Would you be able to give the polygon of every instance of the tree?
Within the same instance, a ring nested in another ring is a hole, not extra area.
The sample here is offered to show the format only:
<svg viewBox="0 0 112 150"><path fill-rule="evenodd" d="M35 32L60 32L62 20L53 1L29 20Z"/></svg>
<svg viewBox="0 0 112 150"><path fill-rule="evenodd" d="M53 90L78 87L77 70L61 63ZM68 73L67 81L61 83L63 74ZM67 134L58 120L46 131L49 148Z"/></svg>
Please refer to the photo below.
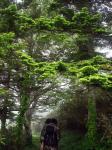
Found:
<svg viewBox="0 0 112 150"><path fill-rule="evenodd" d="M109 29L103 27L102 22L102 17L97 13L92 11L94 6L86 1L83 3L78 3L75 1L42 1L41 6L39 2L34 0L35 1L25 1L21 4L21 8L17 5L8 5L10 4L7 0L7 4L3 3L4 7L0 9L1 14L0 25L0 33L1 31L0 40L1 46L0 51L1 61L0 59L1 79L0 89L1 97L2 112L1 114L2 126L3 134L6 127L6 120L11 117L13 118L12 111L15 105L17 110L16 125L16 132L18 144L21 146L22 142L22 136L25 130L25 138L27 142L31 142L31 123L32 115L38 105L45 103L45 99L50 95L52 97L56 93L55 97L51 99L54 101L61 98L56 94L62 95L59 92L59 87L61 84L57 86L56 79L62 76L66 79L68 78L72 82L68 84L76 86L74 89L81 86L81 88L87 88L89 84L89 86L94 87L98 87L106 91L110 91L112 87L111 82L111 76L110 72L111 68L111 61L107 60L102 57L92 57L97 54L94 52L95 46L95 41L99 36L103 36L108 33ZM69 91L73 94L73 88ZM72 3L76 9L72 8ZM66 93L64 98L62 99L66 99ZM73 82L75 79L75 83ZM80 107L76 107L77 109Z"/></svg>

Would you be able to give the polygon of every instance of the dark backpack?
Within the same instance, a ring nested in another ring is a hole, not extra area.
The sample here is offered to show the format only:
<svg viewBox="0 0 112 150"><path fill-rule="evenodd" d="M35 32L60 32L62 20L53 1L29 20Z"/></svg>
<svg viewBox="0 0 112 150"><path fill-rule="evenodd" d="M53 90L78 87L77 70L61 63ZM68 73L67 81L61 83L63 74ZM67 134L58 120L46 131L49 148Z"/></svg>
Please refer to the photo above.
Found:
<svg viewBox="0 0 112 150"><path fill-rule="evenodd" d="M46 126L44 138L44 144L50 146L55 146L57 143L57 129L55 125L49 124L47 125Z"/></svg>

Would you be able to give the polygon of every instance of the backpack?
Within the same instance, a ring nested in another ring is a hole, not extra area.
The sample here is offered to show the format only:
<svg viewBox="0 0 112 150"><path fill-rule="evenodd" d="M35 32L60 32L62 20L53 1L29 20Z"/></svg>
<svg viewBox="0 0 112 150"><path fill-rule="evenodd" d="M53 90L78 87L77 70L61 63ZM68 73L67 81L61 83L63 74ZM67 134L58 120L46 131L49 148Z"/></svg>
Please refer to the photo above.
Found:
<svg viewBox="0 0 112 150"><path fill-rule="evenodd" d="M55 125L51 124L47 124L46 127L44 137L44 144L49 146L53 146L56 145L57 141L57 127Z"/></svg>

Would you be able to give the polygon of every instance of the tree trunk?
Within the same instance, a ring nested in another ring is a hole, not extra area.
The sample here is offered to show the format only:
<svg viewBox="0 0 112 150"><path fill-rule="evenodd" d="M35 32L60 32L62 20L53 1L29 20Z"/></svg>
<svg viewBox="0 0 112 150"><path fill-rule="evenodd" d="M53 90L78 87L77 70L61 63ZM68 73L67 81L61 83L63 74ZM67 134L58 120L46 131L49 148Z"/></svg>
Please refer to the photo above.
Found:
<svg viewBox="0 0 112 150"><path fill-rule="evenodd" d="M6 118L2 116L1 119L1 131L3 134L4 136L6 132Z"/></svg>
<svg viewBox="0 0 112 150"><path fill-rule="evenodd" d="M2 111L1 109L1 115L0 113L1 119L1 131L4 136L6 133L6 125L7 111L7 107L3 107Z"/></svg>
<svg viewBox="0 0 112 150"><path fill-rule="evenodd" d="M32 137L31 124L31 120L32 114L30 108L25 114L25 123L24 121L25 132L26 144L32 144Z"/></svg>

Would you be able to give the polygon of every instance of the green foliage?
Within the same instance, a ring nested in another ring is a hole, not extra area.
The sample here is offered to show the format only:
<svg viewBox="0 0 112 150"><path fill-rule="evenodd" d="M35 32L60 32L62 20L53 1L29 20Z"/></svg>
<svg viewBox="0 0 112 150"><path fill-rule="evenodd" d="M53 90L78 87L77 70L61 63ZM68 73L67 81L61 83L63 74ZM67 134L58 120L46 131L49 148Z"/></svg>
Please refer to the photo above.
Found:
<svg viewBox="0 0 112 150"><path fill-rule="evenodd" d="M72 20L72 18L74 15L74 10L69 8L63 7L62 7L59 12L59 13L63 14L64 17L68 20Z"/></svg>
<svg viewBox="0 0 112 150"><path fill-rule="evenodd" d="M51 20L51 19L43 17L41 17L35 20L36 22L36 28L40 30L53 30L54 28L53 24L55 23Z"/></svg>
<svg viewBox="0 0 112 150"><path fill-rule="evenodd" d="M14 4L10 5L9 6L9 7L5 9L8 14L15 14L15 13L17 10L17 6Z"/></svg>
<svg viewBox="0 0 112 150"><path fill-rule="evenodd" d="M17 10L17 6L15 4L11 4L13 5L9 5L7 8L3 9L0 9L0 12L5 15L15 15L15 13Z"/></svg>
<svg viewBox="0 0 112 150"><path fill-rule="evenodd" d="M99 22L100 18L99 14L94 15L89 13L89 11L85 8L86 9L82 9L80 13L76 13L74 16L72 21L68 21L66 18L59 15L55 17L52 19L47 18L43 17L41 17L37 19L36 20L36 27L41 30L69 30L67 29L71 30L74 30L76 33L91 34L97 33L97 31L100 32L98 31L102 32L106 31L101 27L100 28L100 24ZM89 27L89 31L88 29Z"/></svg>
<svg viewBox="0 0 112 150"><path fill-rule="evenodd" d="M109 62L109 60L102 56L101 56L97 55L99 56L93 57L92 62L92 64L96 64L96 65L100 64L104 64Z"/></svg>
<svg viewBox="0 0 112 150"><path fill-rule="evenodd" d="M0 96L6 96L8 94L8 90L4 88L0 88Z"/></svg>
<svg viewBox="0 0 112 150"><path fill-rule="evenodd" d="M70 25L70 22L65 19L64 17L60 16L56 16L54 20L54 24L55 26L58 30L63 29L64 30L69 29Z"/></svg>
<svg viewBox="0 0 112 150"><path fill-rule="evenodd" d="M40 148L40 138L38 134L37 136L37 132L35 137L33 134L33 142L32 143L34 144L30 145L26 145L23 150L39 150Z"/></svg>
<svg viewBox="0 0 112 150"><path fill-rule="evenodd" d="M21 61L23 65L27 67L27 74L25 71L23 75L26 85L27 85L29 84L27 83L32 84L32 77L36 75L36 77L37 75L36 80L39 81L43 80L47 78L51 78L56 75L56 71L55 66L56 68L56 63L39 62L37 62L30 56L26 53L21 51L17 51L17 55L18 54Z"/></svg>
<svg viewBox="0 0 112 150"><path fill-rule="evenodd" d="M92 75L98 73L98 69L92 66L84 66L86 67L82 67L79 71L81 72L81 76L79 77L83 77Z"/></svg>
<svg viewBox="0 0 112 150"><path fill-rule="evenodd" d="M72 67L72 71L75 72L75 77L77 76L79 78L80 82L86 85L90 85L103 88L107 90L111 90L112 88L112 76L110 72L111 70L111 61L101 56L95 56L97 57L93 57L92 59L81 61L76 64L74 64L74 68L72 63ZM69 66L69 69L71 65L71 64L67 65ZM69 73L71 73L70 69L69 70ZM106 72L107 71L109 72Z"/></svg>
<svg viewBox="0 0 112 150"><path fill-rule="evenodd" d="M77 149L78 150L82 150L83 149L84 150L82 146L83 138L83 136L78 133L76 133L73 131L66 131L62 133L62 137L59 143L59 148L62 150L69 150L73 149L73 150Z"/></svg>
<svg viewBox="0 0 112 150"><path fill-rule="evenodd" d="M6 45L6 41L8 43L9 41L9 43L13 41L15 39L13 39L15 36L16 35L12 32L8 32L10 33L4 33L0 35L0 44Z"/></svg>
<svg viewBox="0 0 112 150"><path fill-rule="evenodd" d="M84 47L85 44L89 44L89 40L88 36L82 34L78 34L77 38L76 36L76 41L78 45L83 45Z"/></svg>
<svg viewBox="0 0 112 150"><path fill-rule="evenodd" d="M34 20L29 16L25 14L20 14L20 16L18 18L18 23L17 21L19 28L20 31L25 31L29 30L29 29L34 27L35 25L35 20Z"/></svg>
<svg viewBox="0 0 112 150"><path fill-rule="evenodd" d="M5 138L0 132L0 145L4 145L5 143Z"/></svg>
<svg viewBox="0 0 112 150"><path fill-rule="evenodd" d="M10 5L10 1L8 0L3 0L5 1L0 1L0 8L4 8L9 6Z"/></svg>
<svg viewBox="0 0 112 150"><path fill-rule="evenodd" d="M106 76L101 76L95 75L97 76L91 76L90 79L90 83L97 86L97 85L101 85L105 83L106 81L107 83L107 78L104 77Z"/></svg>
<svg viewBox="0 0 112 150"><path fill-rule="evenodd" d="M10 32L11 33L4 33L0 35L0 46L1 44L0 49L0 56L2 56L2 57L6 55L8 52L8 50L10 50L12 46L12 48L15 46L10 44L13 42L14 38L14 33Z"/></svg>
<svg viewBox="0 0 112 150"><path fill-rule="evenodd" d="M56 1L53 0L48 9L48 11L54 11L55 9L55 11L59 8L63 6L60 4L61 3L56 0Z"/></svg>
<svg viewBox="0 0 112 150"><path fill-rule="evenodd" d="M48 78L51 79L49 78L54 78L56 74L56 70L55 67L56 69L56 64L54 63L38 63L37 68L35 70L35 74L39 74L39 77L37 77L37 80L41 80L40 81Z"/></svg>
<svg viewBox="0 0 112 150"><path fill-rule="evenodd" d="M58 70L61 74L61 72L65 72L67 69L66 64L62 63L64 62L59 62L56 68L56 70Z"/></svg>
<svg viewBox="0 0 112 150"><path fill-rule="evenodd" d="M103 32L106 30L100 26L100 20L101 16L98 14L94 14L94 15L89 12L87 8L82 8L82 9L79 13L75 14L73 18L73 22L72 24L73 28L75 28L83 33L88 34L92 34L93 32L93 34L98 31L100 34L101 30Z"/></svg>
<svg viewBox="0 0 112 150"><path fill-rule="evenodd" d="M99 66L100 69L103 70L107 71L107 72L112 70L112 66L110 62L106 63L105 63Z"/></svg>
<svg viewBox="0 0 112 150"><path fill-rule="evenodd" d="M71 23L64 18L65 17L59 16L54 17L56 18L51 19L43 17L41 17L35 20L36 24L36 28L42 30L64 30L68 28L70 24Z"/></svg>
<svg viewBox="0 0 112 150"><path fill-rule="evenodd" d="M8 73L9 83L3 84L4 88L0 88L0 95L6 98L8 97L13 101L7 100L3 102L3 107L12 108L11 104L15 103L13 96L11 94L15 94L16 89L19 96L20 96L18 101L20 105L16 125L16 138L14 139L15 135L10 136L20 144L24 141L22 137L23 135L23 126L25 119L25 113L29 108L30 102L35 93L34 91L29 91L33 87L40 87L45 84L44 80L48 79L53 80L59 72L62 76L67 74L67 78L74 77L77 83L76 87L82 86L82 84L89 86L97 86L103 88L107 91L108 90L112 90L112 74L111 76L112 65L111 61L103 58L104 57L97 56L92 59L78 62L74 63L69 63L76 60L77 55L75 57L76 51L85 50L87 55L92 50L93 36L95 35L105 34L106 30L101 24L101 16L97 13L90 13L88 9L84 7L81 11L73 13L75 11L62 5L68 3L68 1L58 1L46 0L35 0L31 1L27 0L20 4L22 9L18 11L17 5L11 5L15 1L4 0L4 2L0 2L0 33L1 31L0 40L0 58L1 56L0 65L0 71L4 78ZM88 133L89 141L88 145L94 145L95 139L95 116L92 116L91 114L95 115L94 108L91 102L89 106L90 111L90 118L88 121ZM82 149L79 140L79 144L75 145L74 142L75 137L65 133L66 138L68 138L61 142L61 149ZM56 59L51 56L43 59L42 51L51 49L56 50L56 56L58 60L62 60L61 62L52 62ZM71 111L71 116L68 116L68 121L70 117L75 120L75 117L80 120L80 116L76 115L70 110L75 104L67 106L68 111ZM3 144L4 139L0 136L0 144ZM63 62L63 59L66 57L69 62L67 63ZM10 93L9 92L11 88L15 90L10 94ZM22 45L18 42L23 40L24 44ZM66 98L63 99L71 98L66 93ZM52 13L50 14L49 10L52 10ZM10 87L6 88L8 84ZM39 35L43 32L42 36ZM37 39L33 38L37 36ZM56 45L58 48L54 48ZM75 141L78 143L78 139ZM49 8L49 3L51 5ZM72 56L73 60L72 58L68 56ZM78 55L80 55L79 51ZM7 101L7 105L5 104ZM57 11L53 10L56 9ZM59 58L64 57L61 59Z"/></svg>
<svg viewBox="0 0 112 150"><path fill-rule="evenodd" d="M110 90L112 89L112 86L111 75L108 76L107 74L107 76L103 75L102 75L97 74L93 75L89 77L80 78L81 83L88 85L96 86L97 87L101 87L105 89Z"/></svg>
<svg viewBox="0 0 112 150"><path fill-rule="evenodd" d="M15 4L11 4L13 5L9 5L7 8L1 9L0 10L1 15L0 22L0 32L17 32L17 28L16 23L18 15L17 10L17 6Z"/></svg>
<svg viewBox="0 0 112 150"><path fill-rule="evenodd" d="M73 30L78 33L91 34L105 32L105 30L104 29L100 27L100 23L99 22L100 18L99 14L95 14L95 15L89 13L89 11L85 8L82 9L80 13L76 13L73 18L72 21L68 21L66 18L59 15L55 17L50 19L51 18L41 17L39 18L34 20L34 19L27 15L23 13L17 13L17 9L16 5L10 5L9 7L3 10L1 10L6 16L7 20L5 19L6 21L10 21L11 24L9 24L9 27L12 23L12 25L16 26L13 29L15 32L18 28L20 31L28 31L30 28L31 30L36 28L39 30L63 30L65 31L69 29L69 30ZM65 11L67 14L69 13ZM8 29L11 31L12 29ZM1 21L3 21L2 19ZM89 31L88 29L89 27ZM68 9L67 10L68 12ZM4 19L4 16L3 17ZM5 22L4 23L5 25Z"/></svg>
<svg viewBox="0 0 112 150"><path fill-rule="evenodd" d="M33 60L34 59L25 52L19 51L15 52L17 53L19 57L23 64L27 65L26 66L34 67L38 64Z"/></svg>
<svg viewBox="0 0 112 150"><path fill-rule="evenodd" d="M73 68L72 66L68 68L69 73L74 76L77 76L78 71L74 66Z"/></svg>
<svg viewBox="0 0 112 150"><path fill-rule="evenodd" d="M103 70L103 66L105 71L107 65L107 69L110 68L111 68L111 61L108 59L102 56L96 55L98 56L92 57L94 58L84 60L82 61L78 61L77 66L79 68L80 68L91 65L92 66L97 67L95 68L99 68Z"/></svg>
<svg viewBox="0 0 112 150"><path fill-rule="evenodd" d="M7 130L7 132L5 136L4 143L6 144L1 145L2 150L3 149L7 149L5 148L8 147L8 149L16 149L16 133L15 135L16 131L16 130L15 126L11 127L11 125Z"/></svg>

